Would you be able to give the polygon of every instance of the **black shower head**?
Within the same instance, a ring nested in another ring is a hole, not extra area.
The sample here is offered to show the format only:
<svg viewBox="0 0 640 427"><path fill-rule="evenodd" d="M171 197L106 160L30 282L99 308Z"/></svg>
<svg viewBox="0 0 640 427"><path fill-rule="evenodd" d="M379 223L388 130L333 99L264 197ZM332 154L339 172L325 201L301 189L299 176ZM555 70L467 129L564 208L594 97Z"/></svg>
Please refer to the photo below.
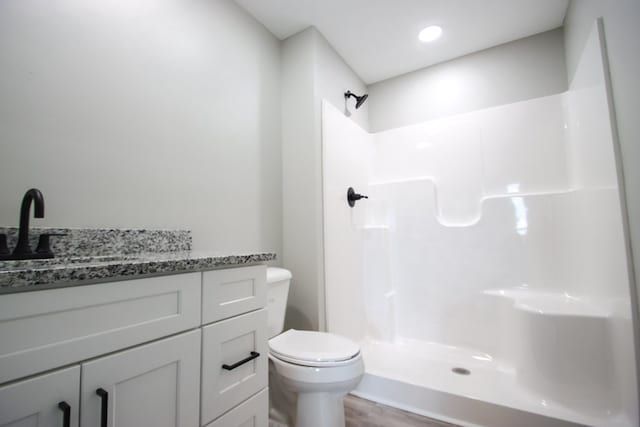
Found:
<svg viewBox="0 0 640 427"><path fill-rule="evenodd" d="M360 97L356 97L357 102L356 103L356 109L357 109L365 102L368 97L368 94L365 94Z"/></svg>
<svg viewBox="0 0 640 427"><path fill-rule="evenodd" d="M346 100L350 97L354 97L356 100L356 106L355 104L356 109L360 108L364 102L365 102L368 97L368 93L361 96L358 96L351 92L352 91L346 91L344 95Z"/></svg>

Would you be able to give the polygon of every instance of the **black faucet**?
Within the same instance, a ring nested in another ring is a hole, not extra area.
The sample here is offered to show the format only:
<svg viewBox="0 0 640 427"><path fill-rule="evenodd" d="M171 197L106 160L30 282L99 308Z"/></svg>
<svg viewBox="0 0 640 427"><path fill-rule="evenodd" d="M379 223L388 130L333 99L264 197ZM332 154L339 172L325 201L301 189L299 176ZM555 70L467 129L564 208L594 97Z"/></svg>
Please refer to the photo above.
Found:
<svg viewBox="0 0 640 427"><path fill-rule="evenodd" d="M29 244L29 226L30 210L32 202L34 203L34 218L44 218L44 199L42 193L37 189L30 189L25 194L22 201L20 215L18 242L12 254L11 259L22 259L41 258L41 256L35 256Z"/></svg>
<svg viewBox="0 0 640 427"><path fill-rule="evenodd" d="M31 205L34 204L34 218L44 218L44 199L42 193L37 189L30 189L24 195L21 206L18 239L16 246L10 254L7 244L7 235L0 233L0 260L16 260L39 259L53 258L54 255L50 247L50 237L55 236L64 236L67 234L53 233L44 233L39 236L38 245L35 251L30 248L29 225Z"/></svg>

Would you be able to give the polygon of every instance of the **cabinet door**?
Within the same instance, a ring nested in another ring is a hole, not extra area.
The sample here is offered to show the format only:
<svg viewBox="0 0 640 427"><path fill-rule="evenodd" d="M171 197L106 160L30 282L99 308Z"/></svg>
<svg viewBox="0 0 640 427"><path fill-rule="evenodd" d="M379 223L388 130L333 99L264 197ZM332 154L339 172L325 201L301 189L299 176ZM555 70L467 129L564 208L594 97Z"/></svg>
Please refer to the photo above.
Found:
<svg viewBox="0 0 640 427"><path fill-rule="evenodd" d="M215 323L203 328L202 365L202 394L201 411L203 424L209 423L227 411L258 392L267 386L268 358L267 331L267 311L263 309L257 311Z"/></svg>
<svg viewBox="0 0 640 427"><path fill-rule="evenodd" d="M200 331L196 330L87 362L82 365L81 399L82 403L81 424L85 426L102 426L105 418L107 427L198 427L199 421Z"/></svg>
<svg viewBox="0 0 640 427"><path fill-rule="evenodd" d="M0 427L52 427L56 426L65 427L78 427L80 369L79 365L69 368L42 375L6 386L0 388ZM64 405L60 405L61 402L67 403L69 413L68 422L65 422Z"/></svg>

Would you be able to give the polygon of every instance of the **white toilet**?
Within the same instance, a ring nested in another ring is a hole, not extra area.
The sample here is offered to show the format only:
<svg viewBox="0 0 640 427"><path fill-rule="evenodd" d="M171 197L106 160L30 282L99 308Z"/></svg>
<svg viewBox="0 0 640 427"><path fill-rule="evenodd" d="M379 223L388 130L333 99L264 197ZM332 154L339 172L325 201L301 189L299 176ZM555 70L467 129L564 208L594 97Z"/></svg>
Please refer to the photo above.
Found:
<svg viewBox="0 0 640 427"><path fill-rule="evenodd" d="M345 427L344 416L343 397L356 386L364 374L364 365L358 345L345 337L325 332L289 330L282 333L291 274L288 270L277 268L267 268L268 321L269 325L269 379L271 414L274 419L293 427Z"/></svg>

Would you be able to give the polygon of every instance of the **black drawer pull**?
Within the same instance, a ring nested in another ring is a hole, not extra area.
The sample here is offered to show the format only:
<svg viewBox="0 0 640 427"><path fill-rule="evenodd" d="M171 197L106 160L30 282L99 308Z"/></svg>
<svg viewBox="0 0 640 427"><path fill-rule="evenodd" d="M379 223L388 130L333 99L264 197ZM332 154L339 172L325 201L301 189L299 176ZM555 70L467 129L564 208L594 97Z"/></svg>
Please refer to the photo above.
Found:
<svg viewBox="0 0 640 427"><path fill-rule="evenodd" d="M63 411L63 427L70 427L71 408L69 404L64 401L62 401L58 403L58 408Z"/></svg>
<svg viewBox="0 0 640 427"><path fill-rule="evenodd" d="M223 363L222 368L229 371L234 369L260 356L260 353L252 351L250 352L251 356L248 357L231 365L224 364Z"/></svg>
<svg viewBox="0 0 640 427"><path fill-rule="evenodd" d="M96 389L96 393L101 399L101 408L100 427L107 427L108 415L108 392L102 388Z"/></svg>

